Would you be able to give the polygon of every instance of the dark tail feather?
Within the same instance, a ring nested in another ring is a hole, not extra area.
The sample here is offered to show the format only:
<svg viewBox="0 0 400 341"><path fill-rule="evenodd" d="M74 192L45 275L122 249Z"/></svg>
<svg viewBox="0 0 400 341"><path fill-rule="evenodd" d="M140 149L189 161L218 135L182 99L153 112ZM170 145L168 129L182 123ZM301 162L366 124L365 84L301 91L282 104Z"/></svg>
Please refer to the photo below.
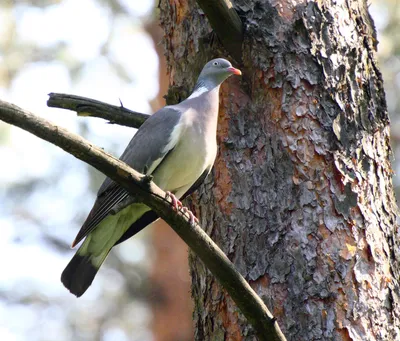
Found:
<svg viewBox="0 0 400 341"><path fill-rule="evenodd" d="M73 294L79 297L86 291L93 281L96 274L99 268L94 266L90 260L90 256L79 255L77 252L64 270L61 276L61 280L65 287Z"/></svg>
<svg viewBox="0 0 400 341"><path fill-rule="evenodd" d="M88 242L87 239L71 260L61 275L61 280L64 285L70 292L78 297L82 296L92 283L101 265L106 258L110 250L104 250L101 254L96 257L90 254L84 254L88 251L83 245ZM130 227L118 241L113 245L115 246L136 234L149 224L158 219L158 215L152 211L148 211L134 223Z"/></svg>

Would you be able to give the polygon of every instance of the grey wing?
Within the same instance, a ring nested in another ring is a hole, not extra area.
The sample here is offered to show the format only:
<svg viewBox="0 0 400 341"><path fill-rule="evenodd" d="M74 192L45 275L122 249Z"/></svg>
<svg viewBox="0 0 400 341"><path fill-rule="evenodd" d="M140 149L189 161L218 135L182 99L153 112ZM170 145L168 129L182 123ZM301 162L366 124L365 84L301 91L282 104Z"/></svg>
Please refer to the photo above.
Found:
<svg viewBox="0 0 400 341"><path fill-rule="evenodd" d="M183 111L171 106L167 106L158 111L145 121L131 140L123 153L119 158L140 173L150 173L147 171L152 170L157 162L159 164L166 155L172 149L164 150L170 140L171 136L181 117ZM110 178L106 178L98 192L98 197L115 184Z"/></svg>
<svg viewBox="0 0 400 341"><path fill-rule="evenodd" d="M169 106L163 108L148 118L139 129L130 142L120 158L123 161L139 172L150 174L170 151L175 147L171 141L171 137L183 113L176 107ZM89 233L106 217L115 206L125 200L130 195L127 191L109 178L106 178L98 191L97 198L92 209L74 241L73 246L80 242Z"/></svg>

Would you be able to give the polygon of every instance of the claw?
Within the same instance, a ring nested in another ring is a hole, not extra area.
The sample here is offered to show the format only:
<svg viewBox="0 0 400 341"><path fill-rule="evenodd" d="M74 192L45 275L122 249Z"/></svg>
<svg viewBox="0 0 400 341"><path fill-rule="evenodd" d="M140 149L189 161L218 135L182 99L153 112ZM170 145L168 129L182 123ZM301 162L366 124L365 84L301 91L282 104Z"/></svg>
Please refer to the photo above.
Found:
<svg viewBox="0 0 400 341"><path fill-rule="evenodd" d="M176 211L180 210L185 214L187 213L189 216L191 225L194 225L199 222L198 218L196 217L195 216L187 207L183 206L182 202L178 200L174 194L169 191L167 191L165 197L166 199L170 198L173 207Z"/></svg>
<svg viewBox="0 0 400 341"><path fill-rule="evenodd" d="M190 224L192 225L196 225L194 224L199 222L199 219L193 214L191 210L190 210L186 207L182 207L182 212L186 214L187 213L189 215L190 219Z"/></svg>
<svg viewBox="0 0 400 341"><path fill-rule="evenodd" d="M166 194L166 199L171 198L173 208L176 210L182 209L183 205L182 205L181 201L178 200L174 194L169 191L167 191Z"/></svg>

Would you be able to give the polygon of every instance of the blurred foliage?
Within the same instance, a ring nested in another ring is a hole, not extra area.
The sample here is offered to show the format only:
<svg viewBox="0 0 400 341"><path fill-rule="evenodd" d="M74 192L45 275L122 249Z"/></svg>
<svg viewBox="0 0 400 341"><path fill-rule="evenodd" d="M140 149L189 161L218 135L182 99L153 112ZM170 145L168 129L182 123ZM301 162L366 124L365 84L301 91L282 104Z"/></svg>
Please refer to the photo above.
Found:
<svg viewBox="0 0 400 341"><path fill-rule="evenodd" d="M393 154L394 154L393 167L395 171L394 183L397 199L400 194L400 178L398 175L400 172L400 164L398 160L400 160L400 96L398 95L400 91L400 2L397 0L385 0L383 1L373 0L369 10L373 16L378 33L378 56L383 77L389 114L391 119L391 130Z"/></svg>
<svg viewBox="0 0 400 341"><path fill-rule="evenodd" d="M65 289L59 280L60 274L74 252L69 246L94 201L96 191L105 177L101 174L60 150L16 128L0 123L0 221L2 235L0 242L0 340L106 340L151 340L150 322L151 314L147 300L148 274L152 258L145 232L114 249L88 292L78 300ZM54 121L85 137L116 155L120 154L133 134L133 129L108 125L102 120L77 118L72 112L46 108L47 93L54 91L79 94L118 104L119 96L126 106L139 111L150 112L149 102L158 92L157 58L151 38L144 30L153 20L153 0L134 2L127 0L55 0L42 1L7 0L0 3L0 94L2 98Z"/></svg>

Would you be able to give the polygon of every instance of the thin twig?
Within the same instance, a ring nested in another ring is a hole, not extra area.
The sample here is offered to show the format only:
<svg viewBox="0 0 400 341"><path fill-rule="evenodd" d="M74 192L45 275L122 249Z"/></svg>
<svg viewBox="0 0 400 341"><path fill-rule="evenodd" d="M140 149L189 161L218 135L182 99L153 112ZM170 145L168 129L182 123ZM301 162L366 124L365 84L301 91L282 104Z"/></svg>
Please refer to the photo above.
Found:
<svg viewBox="0 0 400 341"><path fill-rule="evenodd" d="M259 340L266 341L282 341L286 340L276 321L263 302L220 249L197 224L190 224L188 216L183 213L174 211L169 201L165 200L165 193L150 180L131 168L123 162L90 143L81 137L53 124L48 121L14 105L0 100L0 119L8 123L19 127L49 142L54 144L83 161L91 165L119 184L142 202L147 205L166 221L185 242L199 257L227 291L257 333Z"/></svg>
<svg viewBox="0 0 400 341"><path fill-rule="evenodd" d="M137 128L139 128L142 123L149 117L149 115L129 110L122 105L118 106L107 104L103 102L88 98L74 95L57 93L50 93L47 103L48 107L53 107L66 109L76 111L78 116L86 116L102 118L107 120L112 124L119 123L117 124Z"/></svg>

